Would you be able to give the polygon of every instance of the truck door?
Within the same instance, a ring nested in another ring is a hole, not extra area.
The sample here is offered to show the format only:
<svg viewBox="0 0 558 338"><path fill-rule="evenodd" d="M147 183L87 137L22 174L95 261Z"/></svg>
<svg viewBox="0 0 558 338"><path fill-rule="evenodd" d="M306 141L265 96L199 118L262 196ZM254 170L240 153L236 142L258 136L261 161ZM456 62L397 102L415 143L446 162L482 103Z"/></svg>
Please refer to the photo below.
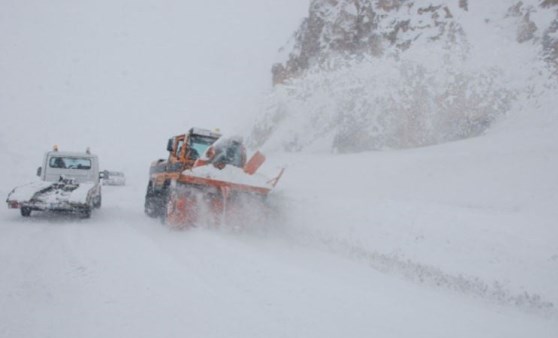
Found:
<svg viewBox="0 0 558 338"><path fill-rule="evenodd" d="M169 154L168 171L181 171L183 167L183 156L185 141L185 135L180 135L175 137L173 149Z"/></svg>

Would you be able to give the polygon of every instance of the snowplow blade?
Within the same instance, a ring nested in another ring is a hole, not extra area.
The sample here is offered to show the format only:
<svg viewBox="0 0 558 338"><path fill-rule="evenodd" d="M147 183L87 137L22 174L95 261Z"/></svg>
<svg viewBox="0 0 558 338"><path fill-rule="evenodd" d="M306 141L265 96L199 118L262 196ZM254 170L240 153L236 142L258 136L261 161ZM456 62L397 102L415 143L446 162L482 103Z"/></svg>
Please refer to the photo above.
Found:
<svg viewBox="0 0 558 338"><path fill-rule="evenodd" d="M257 178L252 175L250 180L245 179L246 174L243 168L229 167L229 180L225 180L219 171L210 167L203 167L197 170L185 172L171 185L166 205L165 220L169 226L179 228L200 225L208 225L213 226L241 222L248 218L253 218L264 213L266 208L265 203L266 198L274 186L266 179L261 177ZM218 175L208 175L212 171Z"/></svg>

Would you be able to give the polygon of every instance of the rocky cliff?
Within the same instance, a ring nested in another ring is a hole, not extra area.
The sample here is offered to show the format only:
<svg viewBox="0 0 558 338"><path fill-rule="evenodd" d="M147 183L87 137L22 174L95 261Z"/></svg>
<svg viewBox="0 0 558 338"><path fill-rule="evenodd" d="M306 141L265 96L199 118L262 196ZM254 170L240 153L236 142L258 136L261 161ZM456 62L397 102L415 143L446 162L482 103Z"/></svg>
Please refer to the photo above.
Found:
<svg viewBox="0 0 558 338"><path fill-rule="evenodd" d="M272 67L274 89L266 101L265 113L254 128L251 139L254 145L281 148L294 151L304 149L329 149L346 152L376 149L412 147L456 140L481 134L494 122L511 110L518 99L537 96L556 79L551 78L558 68L558 0L486 2L482 0L426 1L398 0L312 0L308 15L288 44L281 49L281 60Z"/></svg>
<svg viewBox="0 0 558 338"><path fill-rule="evenodd" d="M340 56L350 58L366 55L379 57L387 55L395 57L415 44L426 42L438 42L448 49L459 48L462 53L466 46L463 30L447 5L419 4L406 0L355 1L331 0L315 0L311 3L309 14L293 37L294 44L290 50L283 50L288 56L286 62L274 64L272 71L274 84L283 83L289 79L299 77L306 70L316 65L323 65L335 57ZM467 3L463 1L463 9Z"/></svg>

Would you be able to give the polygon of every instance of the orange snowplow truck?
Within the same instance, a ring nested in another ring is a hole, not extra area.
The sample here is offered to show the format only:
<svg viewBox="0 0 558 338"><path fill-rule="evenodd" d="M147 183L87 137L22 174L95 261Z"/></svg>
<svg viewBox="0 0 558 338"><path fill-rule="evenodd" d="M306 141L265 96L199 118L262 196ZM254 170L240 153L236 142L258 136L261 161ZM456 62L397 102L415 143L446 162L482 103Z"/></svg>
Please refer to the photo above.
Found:
<svg viewBox="0 0 558 338"><path fill-rule="evenodd" d="M256 172L266 158L258 151L246 162L246 151L239 138L223 139L220 133L200 128L191 128L188 133L176 136L168 140L167 147L169 155L167 160L160 159L151 164L145 202L145 213L151 217L160 217L165 223L175 226L188 226L207 221L213 222L225 219L227 215L240 209L241 202L250 199L264 199L280 178L282 171L273 179L269 180Z"/></svg>

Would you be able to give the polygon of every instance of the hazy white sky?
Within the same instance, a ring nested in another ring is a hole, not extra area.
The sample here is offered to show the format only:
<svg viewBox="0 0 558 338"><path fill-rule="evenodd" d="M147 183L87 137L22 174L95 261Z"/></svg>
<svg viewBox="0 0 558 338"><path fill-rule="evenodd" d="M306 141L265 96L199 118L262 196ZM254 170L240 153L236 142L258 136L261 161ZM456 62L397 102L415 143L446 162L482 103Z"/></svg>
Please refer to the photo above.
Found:
<svg viewBox="0 0 558 338"><path fill-rule="evenodd" d="M0 131L0 146L8 144L13 152L30 151L38 155L55 143L80 147L87 145L106 153L116 148L121 151L143 139L146 147L193 126L239 129L257 109L257 101L270 89L271 77L270 69L279 49L296 29L307 12L309 0L222 0L218 1L144 0L37 1L1 0L0 5L0 112L3 122ZM31 137L44 140L39 146Z"/></svg>

